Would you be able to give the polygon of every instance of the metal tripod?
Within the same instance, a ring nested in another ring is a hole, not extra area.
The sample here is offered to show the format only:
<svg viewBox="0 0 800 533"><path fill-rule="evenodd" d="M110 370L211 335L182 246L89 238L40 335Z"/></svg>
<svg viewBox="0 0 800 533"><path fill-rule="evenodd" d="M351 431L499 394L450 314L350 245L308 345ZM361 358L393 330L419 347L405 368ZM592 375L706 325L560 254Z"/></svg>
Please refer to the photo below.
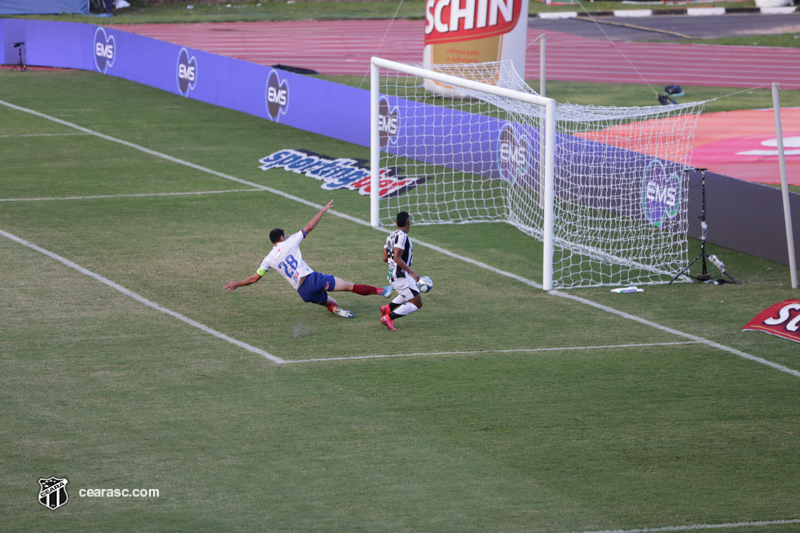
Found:
<svg viewBox="0 0 800 533"><path fill-rule="evenodd" d="M706 253L705 246L707 234L707 226L705 212L706 208L705 191L705 178L706 168L697 168L701 173L702 199L701 214L700 218L701 222L701 252L682 270L668 283L671 284L693 266L696 261L701 260L702 268L701 273L694 277L699 281L708 281L712 277L708 274L707 263L708 256ZM684 172L690 172L689 168Z"/></svg>
<svg viewBox="0 0 800 533"><path fill-rule="evenodd" d="M18 42L14 44L14 48L18 48L19 58L18 63L10 71L27 71L28 69L23 59L23 53L25 42Z"/></svg>

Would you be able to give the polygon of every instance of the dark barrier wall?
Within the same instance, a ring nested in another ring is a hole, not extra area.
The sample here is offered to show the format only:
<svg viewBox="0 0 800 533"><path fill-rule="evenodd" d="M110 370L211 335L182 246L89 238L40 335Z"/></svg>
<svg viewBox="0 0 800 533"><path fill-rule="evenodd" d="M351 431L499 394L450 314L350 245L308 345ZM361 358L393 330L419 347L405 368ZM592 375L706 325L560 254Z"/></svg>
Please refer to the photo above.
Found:
<svg viewBox="0 0 800 533"><path fill-rule="evenodd" d="M780 189L736 179L714 173L706 172L706 220L708 228L707 241L727 248L787 265L789 261L783 209L782 193ZM701 235L700 217L702 213L702 200L701 173L693 172L690 177L689 204L689 235L698 239ZM792 214L792 230L796 251L800 254L800 194L790 193L790 207Z"/></svg>
<svg viewBox="0 0 800 533"><path fill-rule="evenodd" d="M89 14L89 0L0 0L0 15L42 14L60 14L64 13L85 14Z"/></svg>
<svg viewBox="0 0 800 533"><path fill-rule="evenodd" d="M15 64L19 58L14 43L26 42L27 64L88 70L123 78L219 106L236 110L311 132L363 146L369 146L369 91L350 87L264 66L183 47L113 29L78 23L0 19L0 35L3 64ZM708 242L784 264L789 264L780 190L711 173L706 173L706 217L708 225ZM690 175L689 204L689 232L692 237L700 237L701 190L699 173ZM791 194L796 247L800 248L800 195Z"/></svg>

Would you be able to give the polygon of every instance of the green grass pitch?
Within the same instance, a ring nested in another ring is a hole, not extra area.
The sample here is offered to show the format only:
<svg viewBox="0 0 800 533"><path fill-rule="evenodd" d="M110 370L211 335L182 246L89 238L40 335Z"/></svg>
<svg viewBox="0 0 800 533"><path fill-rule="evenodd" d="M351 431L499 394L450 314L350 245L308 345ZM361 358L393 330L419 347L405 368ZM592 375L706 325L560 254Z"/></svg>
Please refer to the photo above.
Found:
<svg viewBox="0 0 800 533"><path fill-rule="evenodd" d="M337 293L339 304L357 314L354 320L340 320L318 306L306 304L273 272L256 285L225 293L224 282L252 275L269 249L268 232L275 225L296 232L332 197L336 204L302 246L311 267L353 281L381 286L386 276L380 253L386 233L339 215L368 220L368 199L350 191L325 192L317 181L281 170L259 171L258 159L283 148L307 149L333 157L368 158L368 150L117 79L84 72L37 71L22 74L1 71L0 100L103 134L104 138L0 104L0 232L0 383L0 531L552 532L556 533L729 525L720 531L786 533L800 529L800 376L736 355L736 351L797 371L800 367L798 344L740 328L767 306L794 297L787 267L711 246L742 284L649 286L640 294L617 295L604 288L548 294L523 281L541 282L541 244L504 224L411 227L415 246L415 267L436 282L421 311L396 322L399 331L390 332L378 322L381 298ZM69 503L53 512L37 503L38 477L68 477ZM159 489L158 498L81 498L80 489ZM168 310L287 362L281 365L163 312ZM57 255L162 307L158 310L58 260ZM238 182L109 140L116 138L246 182Z"/></svg>

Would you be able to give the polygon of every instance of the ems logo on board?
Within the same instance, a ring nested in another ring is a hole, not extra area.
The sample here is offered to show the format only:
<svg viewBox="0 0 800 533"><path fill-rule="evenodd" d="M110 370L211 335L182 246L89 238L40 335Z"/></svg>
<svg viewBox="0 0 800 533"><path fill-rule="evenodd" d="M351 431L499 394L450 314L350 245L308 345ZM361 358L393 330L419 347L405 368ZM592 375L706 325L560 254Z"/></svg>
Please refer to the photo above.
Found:
<svg viewBox="0 0 800 533"><path fill-rule="evenodd" d="M38 480L40 487L38 498L39 503L48 508L54 510L64 505L69 501L69 497L66 488L69 481L65 478L49 477L51 478L41 478Z"/></svg>
<svg viewBox="0 0 800 533"><path fill-rule="evenodd" d="M99 72L106 73L109 67L113 67L116 55L116 45L114 35L107 35L104 28L98 27L95 33L94 44L94 56L96 66Z"/></svg>
<svg viewBox="0 0 800 533"><path fill-rule="evenodd" d="M498 170L502 180L512 184L527 173L528 169L530 148L528 142L523 135L510 124L506 124L501 131L498 141Z"/></svg>
<svg viewBox="0 0 800 533"><path fill-rule="evenodd" d="M389 101L385 97L380 99L379 104L379 110L378 125L380 141L380 147L384 148L391 144L396 144L398 139L399 127L400 129L398 107L391 108Z"/></svg>
<svg viewBox="0 0 800 533"><path fill-rule="evenodd" d="M771 306L760 313L743 327L741 331L761 331L800 343L800 300L792 299Z"/></svg>
<svg viewBox="0 0 800 533"><path fill-rule="evenodd" d="M268 116L273 120L277 121L280 115L286 113L288 109L289 99L289 92L288 81L280 79L277 71L272 70L268 77L266 88L266 107Z"/></svg>
<svg viewBox="0 0 800 533"><path fill-rule="evenodd" d="M184 96L188 96L189 90L194 90L196 85L198 72L197 65L197 61L195 57L190 57L187 48L182 48L179 53L178 57L177 72L176 74L178 87L180 94Z"/></svg>
<svg viewBox="0 0 800 533"><path fill-rule="evenodd" d="M681 184L677 172L669 174L663 162L655 158L646 167L642 183L642 209L645 216L654 227L660 227L666 218L674 219L679 210L681 194Z"/></svg>

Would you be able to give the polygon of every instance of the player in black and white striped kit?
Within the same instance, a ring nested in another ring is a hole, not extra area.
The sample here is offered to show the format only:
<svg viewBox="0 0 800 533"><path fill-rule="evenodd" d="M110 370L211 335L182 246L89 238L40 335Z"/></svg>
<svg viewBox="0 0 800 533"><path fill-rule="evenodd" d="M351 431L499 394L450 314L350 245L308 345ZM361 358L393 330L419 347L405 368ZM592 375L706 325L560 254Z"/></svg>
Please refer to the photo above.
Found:
<svg viewBox="0 0 800 533"><path fill-rule="evenodd" d="M390 304L381 306L381 323L391 330L395 330L393 322L397 318L411 314L422 307L421 293L417 284L419 277L411 268L413 260L413 246L408 234L411 222L410 215L406 212L399 212L396 218L397 229L387 237L383 252L383 261L389 265L388 278L392 286L399 294Z"/></svg>

